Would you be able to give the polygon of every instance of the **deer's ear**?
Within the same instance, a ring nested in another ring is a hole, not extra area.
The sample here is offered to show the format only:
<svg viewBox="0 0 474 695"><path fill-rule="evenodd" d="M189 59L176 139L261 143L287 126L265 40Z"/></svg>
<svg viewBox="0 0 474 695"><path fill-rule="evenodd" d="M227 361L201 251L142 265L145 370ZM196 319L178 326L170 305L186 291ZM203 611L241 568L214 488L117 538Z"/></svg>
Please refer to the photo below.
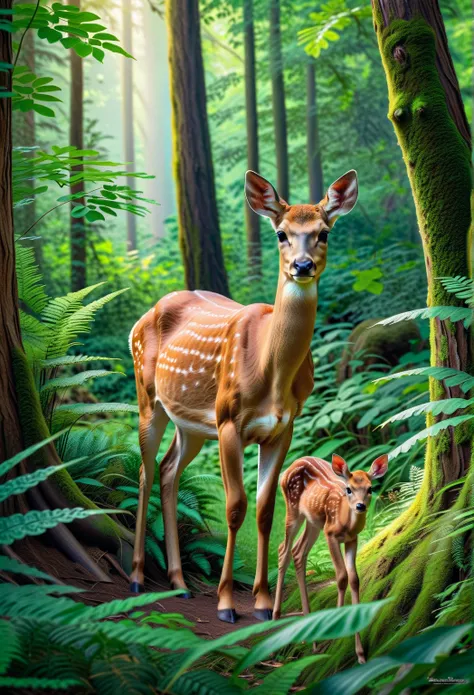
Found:
<svg viewBox="0 0 474 695"><path fill-rule="evenodd" d="M320 202L320 206L324 208L330 222L333 224L339 216L347 214L352 210L356 203L358 195L358 185L357 174L355 170L350 170L334 182L329 188L324 199Z"/></svg>
<svg viewBox="0 0 474 695"><path fill-rule="evenodd" d="M373 479L383 477L386 473L388 469L388 455L385 454L381 456L374 460L368 473L369 476Z"/></svg>
<svg viewBox="0 0 474 695"><path fill-rule="evenodd" d="M248 170L245 176L245 192L246 198L251 209L257 214L268 217L274 221L281 215L287 204L279 196L276 190L271 183L254 171Z"/></svg>
<svg viewBox="0 0 474 695"><path fill-rule="evenodd" d="M332 459L332 467L335 474L346 479L348 479L350 472L348 468L347 464L343 458L336 454L333 454Z"/></svg>

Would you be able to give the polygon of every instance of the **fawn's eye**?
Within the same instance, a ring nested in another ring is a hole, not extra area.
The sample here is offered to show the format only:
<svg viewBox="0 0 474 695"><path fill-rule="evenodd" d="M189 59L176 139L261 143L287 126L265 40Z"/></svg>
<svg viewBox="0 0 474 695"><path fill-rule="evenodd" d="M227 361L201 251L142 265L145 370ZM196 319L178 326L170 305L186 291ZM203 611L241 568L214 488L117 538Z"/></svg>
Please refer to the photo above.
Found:
<svg viewBox="0 0 474 695"><path fill-rule="evenodd" d="M369 487L367 492L369 493L367 494L372 494L372 487Z"/></svg>
<svg viewBox="0 0 474 695"><path fill-rule="evenodd" d="M289 240L285 232L281 231L278 231L276 232L279 242L283 243Z"/></svg>
<svg viewBox="0 0 474 695"><path fill-rule="evenodd" d="M328 232L324 231L321 231L318 237L318 242L327 243L328 236Z"/></svg>
<svg viewBox="0 0 474 695"><path fill-rule="evenodd" d="M350 495L352 494L352 492L351 488L347 487L346 490L347 494Z"/></svg>

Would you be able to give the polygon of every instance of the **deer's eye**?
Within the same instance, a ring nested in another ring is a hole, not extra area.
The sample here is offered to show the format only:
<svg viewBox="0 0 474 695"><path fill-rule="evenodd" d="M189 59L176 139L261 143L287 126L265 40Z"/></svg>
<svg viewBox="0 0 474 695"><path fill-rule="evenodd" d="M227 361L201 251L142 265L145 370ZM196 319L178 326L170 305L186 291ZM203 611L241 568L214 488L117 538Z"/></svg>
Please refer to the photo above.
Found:
<svg viewBox="0 0 474 695"><path fill-rule="evenodd" d="M285 232L281 231L278 231L276 232L279 242L283 243L289 240Z"/></svg>
<svg viewBox="0 0 474 695"><path fill-rule="evenodd" d="M350 495L352 494L352 492L351 488L347 487L346 490L347 494Z"/></svg>
<svg viewBox="0 0 474 695"><path fill-rule="evenodd" d="M321 231L318 237L318 242L327 243L328 236L328 232L324 231Z"/></svg>

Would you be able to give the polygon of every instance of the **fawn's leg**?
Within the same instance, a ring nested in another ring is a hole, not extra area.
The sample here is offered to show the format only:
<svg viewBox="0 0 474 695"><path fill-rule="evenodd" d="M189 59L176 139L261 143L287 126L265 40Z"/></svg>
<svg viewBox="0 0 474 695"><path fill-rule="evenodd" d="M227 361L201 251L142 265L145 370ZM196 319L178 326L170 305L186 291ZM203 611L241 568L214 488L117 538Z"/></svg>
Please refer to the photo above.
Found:
<svg viewBox="0 0 474 695"><path fill-rule="evenodd" d="M180 476L185 467L197 456L203 445L204 439L181 429L177 428L171 444L160 465L160 480L161 498L168 566L168 575L172 589L183 589L187 592L185 597L189 599L190 595L187 589L183 576L179 546L177 516L177 500Z"/></svg>
<svg viewBox="0 0 474 695"><path fill-rule="evenodd" d="M359 579L356 567L357 539L345 544L345 561L347 569L349 583L352 599L352 604L360 604L359 585ZM355 638L356 653L359 663L365 663L366 661L364 651L359 633L356 633Z"/></svg>
<svg viewBox="0 0 474 695"><path fill-rule="evenodd" d="M284 541L279 547L279 556L278 577L275 595L275 599L273 611L273 619L278 619L281 614L282 595L285 575L291 560L291 553L293 541L303 521L304 517L292 509L287 501L287 512L285 530L285 537Z"/></svg>
<svg viewBox="0 0 474 695"><path fill-rule="evenodd" d="M226 622L235 623L237 618L234 607L232 591L233 585L233 565L236 539L237 533L244 520L247 507L247 499L243 483L243 457L242 444L233 422L228 421L219 427L219 445L221 469L226 499L226 514L228 529L227 545L221 577L218 589L218 609L217 614L219 619Z"/></svg>
<svg viewBox="0 0 474 695"><path fill-rule="evenodd" d="M259 452L257 500L257 522L258 532L257 565L253 593L256 597L254 616L261 620L270 620L272 616L272 609L273 603L269 592L268 579L268 558L270 534L273 520L275 501L279 474L291 441L292 427L289 427L275 440L270 443L261 445Z"/></svg>
<svg viewBox="0 0 474 695"><path fill-rule="evenodd" d="M155 471L156 457L161 440L169 420L160 403L156 404L154 408L148 405L142 409L143 400L140 404L139 437L142 460L140 471L140 478L139 501L137 514L135 538L130 589L133 593L137 593L143 590L145 553L144 549L146 526L147 508Z"/></svg>
<svg viewBox="0 0 474 695"><path fill-rule="evenodd" d="M304 532L298 540L294 547L292 552L301 598L303 614L305 615L310 612L309 600L306 579L306 574L307 560L309 552L318 538L320 531L320 526L307 522Z"/></svg>
<svg viewBox="0 0 474 695"><path fill-rule="evenodd" d="M334 536L326 534L327 541L330 552L335 570L338 592L338 596L337 607L344 606L345 594L348 582L348 576L344 559L341 552L340 545Z"/></svg>

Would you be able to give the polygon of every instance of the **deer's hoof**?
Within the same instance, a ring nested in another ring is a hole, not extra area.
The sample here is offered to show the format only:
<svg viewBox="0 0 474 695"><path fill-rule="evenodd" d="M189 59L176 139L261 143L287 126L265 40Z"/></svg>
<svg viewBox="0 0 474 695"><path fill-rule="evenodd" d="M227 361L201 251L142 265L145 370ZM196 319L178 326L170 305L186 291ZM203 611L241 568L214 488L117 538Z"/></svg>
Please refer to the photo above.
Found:
<svg viewBox="0 0 474 695"><path fill-rule="evenodd" d="M273 617L273 613L271 609L255 609L253 615L257 620L263 621L267 621L272 620Z"/></svg>
<svg viewBox="0 0 474 695"><path fill-rule="evenodd" d="M185 590L183 593L178 596L178 598L188 599L192 599L193 598L193 594L188 590Z"/></svg>
<svg viewBox="0 0 474 695"><path fill-rule="evenodd" d="M218 619L224 622L235 624L238 618L235 609L222 609L217 611L217 615Z"/></svg>
<svg viewBox="0 0 474 695"><path fill-rule="evenodd" d="M144 592L144 586L138 582L137 581L133 581L130 585L130 592L135 594L139 594Z"/></svg>
<svg viewBox="0 0 474 695"><path fill-rule="evenodd" d="M366 659L365 656L358 656L358 663L360 664L364 664L366 663Z"/></svg>

